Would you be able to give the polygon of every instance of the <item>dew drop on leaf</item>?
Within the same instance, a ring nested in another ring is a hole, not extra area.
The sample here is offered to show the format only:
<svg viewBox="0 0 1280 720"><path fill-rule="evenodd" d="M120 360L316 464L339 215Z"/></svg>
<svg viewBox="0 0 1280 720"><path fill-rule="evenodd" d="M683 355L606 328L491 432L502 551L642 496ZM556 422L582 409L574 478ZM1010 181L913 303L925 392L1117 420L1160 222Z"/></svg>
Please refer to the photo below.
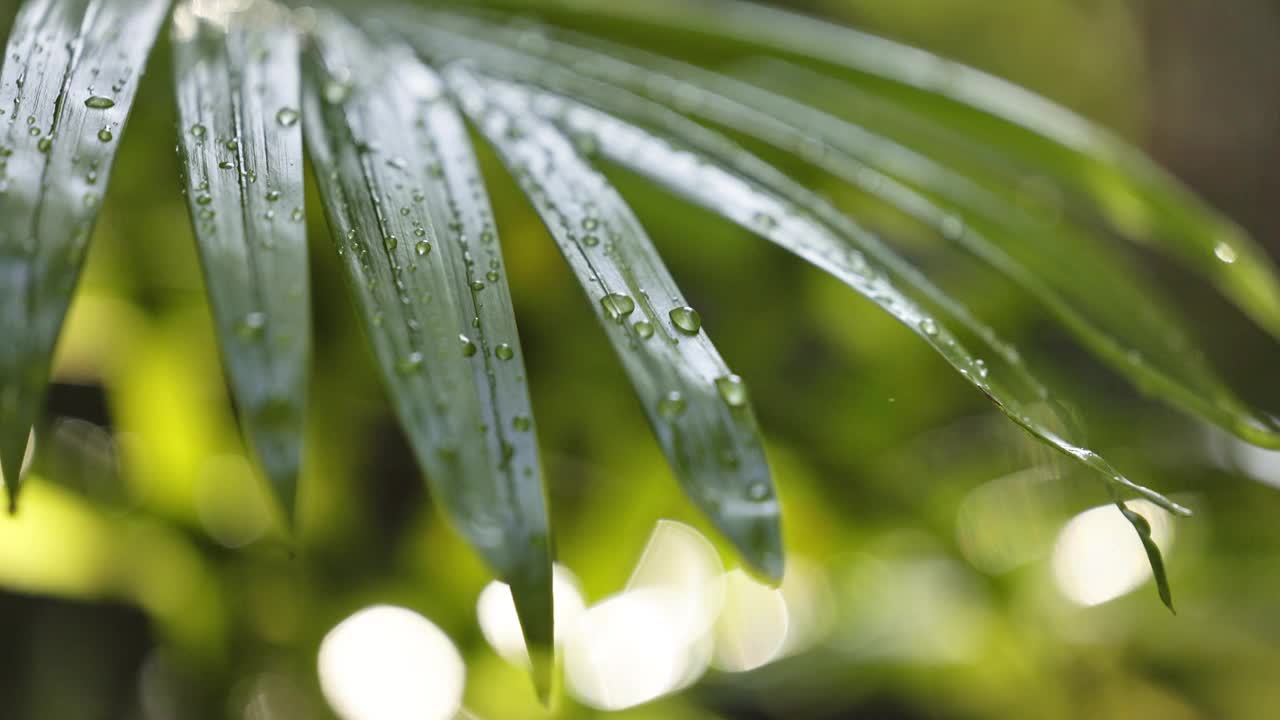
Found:
<svg viewBox="0 0 1280 720"><path fill-rule="evenodd" d="M701 328L701 319L699 314L692 307L686 306L681 306L670 311L669 316L672 322L678 330L685 334L692 335L697 335Z"/></svg>
<svg viewBox="0 0 1280 720"><path fill-rule="evenodd" d="M92 96L85 100L85 106L92 109L108 109L115 106L115 102L113 99L101 96Z"/></svg>
<svg viewBox="0 0 1280 720"><path fill-rule="evenodd" d="M715 384L718 392L726 404L734 408L746 406L748 399L747 387L741 378L735 374L730 374L716 379Z"/></svg>
<svg viewBox="0 0 1280 720"><path fill-rule="evenodd" d="M635 309L635 303L633 299L625 294L615 293L611 293L604 296L601 300L601 304L610 318L619 321L632 313Z"/></svg>

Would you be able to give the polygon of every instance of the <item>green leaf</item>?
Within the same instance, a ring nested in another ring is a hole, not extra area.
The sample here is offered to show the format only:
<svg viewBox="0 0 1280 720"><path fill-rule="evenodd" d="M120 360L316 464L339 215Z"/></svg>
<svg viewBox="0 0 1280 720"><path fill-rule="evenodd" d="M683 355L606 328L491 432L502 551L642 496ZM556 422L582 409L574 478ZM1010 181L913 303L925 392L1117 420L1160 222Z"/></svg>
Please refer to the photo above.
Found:
<svg viewBox="0 0 1280 720"><path fill-rule="evenodd" d="M1116 505L1125 518L1133 527L1143 546L1153 573L1159 596L1162 601L1170 611L1176 613L1171 596L1171 592L1161 551L1152 537L1152 531L1149 521L1141 514L1128 508L1123 502L1117 500Z"/></svg>
<svg viewBox="0 0 1280 720"><path fill-rule="evenodd" d="M321 14L314 29L315 44L304 66L304 112L309 148L336 241L336 247L394 407L437 500L463 534L512 589L540 692L549 693L552 640L551 551L541 470L523 363L496 229L462 119L444 95L440 79L408 51L383 40L377 47L352 27L331 16Z"/></svg>
<svg viewBox="0 0 1280 720"><path fill-rule="evenodd" d="M1205 275L1218 289L1272 335L1280 338L1280 284L1273 261L1240 227L1207 206L1149 158L1108 131L1065 108L1016 85L925 51L787 10L733 0L658 0L622 3L605 0L552 0L536 3L542 11L562 10L594 17L610 16L630 23L712 38L756 53L783 54L823 63L841 72L854 87L898 104L911 117L936 125L941 117L948 125L966 127L964 139L988 152L995 150L1051 176L1092 201L1110 225L1132 239L1172 255L1192 271ZM528 6L531 0L503 0L483 4L503 6Z"/></svg>
<svg viewBox="0 0 1280 720"><path fill-rule="evenodd" d="M40 412L49 377L52 354L78 277L114 158L145 62L168 6L167 0L29 0L19 11L5 51L0 76L0 276L0 434L0 466L4 467L11 510L16 507L21 465L31 428Z"/></svg>
<svg viewBox="0 0 1280 720"><path fill-rule="evenodd" d="M742 380L729 370L704 331L696 311L689 307L636 217L610 184L580 156L570 139L547 122L537 119L527 93L457 65L446 70L446 78L466 111L497 150L542 217L588 297L635 388L659 442L685 490L758 572L778 581L783 569L778 506L758 430Z"/></svg>
<svg viewBox="0 0 1280 720"><path fill-rule="evenodd" d="M1212 421L1256 444L1280 448L1280 430L1275 419L1250 409L1215 375L1178 320L1178 313L1115 248L1068 221L1045 225L1020 210L1014 186L1003 197L924 155L827 113L715 72L568 33L575 45L545 37L536 46L547 60L669 106L678 103L680 93L696 88L698 101L686 104L689 112L808 159L820 167L928 227L1008 276L1040 301L1089 348L1145 392ZM482 52L502 63L499 45L518 46L521 32L455 17L432 15L432 25L467 35L474 43L459 52ZM651 103L614 101L610 109L660 127L680 122ZM618 98L605 87L565 80L566 95ZM507 67L520 66L508 56Z"/></svg>
<svg viewBox="0 0 1280 720"><path fill-rule="evenodd" d="M544 83L571 83L573 98L588 98L608 111L604 112L567 96L541 93L537 99L516 85L489 80L556 121L564 133L587 138L608 158L766 238L833 275L880 306L931 345L970 383L989 397L1009 417L1040 440L1097 471L1111 481L1178 514L1189 515L1190 511L1151 489L1132 482L1099 455L1055 431L1036 406L1045 399L1043 389L1011 348L892 250L825 201L723 137L639 97L579 77L526 55L494 54L491 45L488 59L503 72L537 78ZM949 330L941 317L929 312L930 303L976 334L1003 364L998 371L965 348ZM448 37L418 30L427 41L420 46L424 51L451 52ZM661 125L664 134L661 138L618 117L640 114ZM468 56L484 58L483 47L467 42Z"/></svg>
<svg viewBox="0 0 1280 720"><path fill-rule="evenodd" d="M303 176L298 39L278 7L260 4L248 13L197 14L190 2L175 10L173 41L180 138L186 192L222 353L245 431L287 516L292 519L301 454L310 350L310 298L303 204Z"/></svg>

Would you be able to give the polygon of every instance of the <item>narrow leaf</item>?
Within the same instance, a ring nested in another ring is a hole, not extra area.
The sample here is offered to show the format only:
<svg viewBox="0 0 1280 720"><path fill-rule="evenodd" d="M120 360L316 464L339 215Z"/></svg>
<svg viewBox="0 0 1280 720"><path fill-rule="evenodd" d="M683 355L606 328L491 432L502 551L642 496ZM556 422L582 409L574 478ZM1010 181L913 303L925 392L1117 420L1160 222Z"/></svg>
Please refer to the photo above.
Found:
<svg viewBox="0 0 1280 720"><path fill-rule="evenodd" d="M1176 614L1172 600L1170 587L1161 551L1152 537L1152 531L1149 521L1141 514L1128 508L1122 501L1116 501L1116 505L1127 521L1132 525L1142 544L1152 570L1159 597L1169 610Z"/></svg>
<svg viewBox="0 0 1280 720"><path fill-rule="evenodd" d="M935 348L963 377L994 401L1011 419L1051 446L1097 470L1112 481L1180 515L1190 512L1151 489L1133 483L1097 454L1065 438L1036 417L1030 404L1042 399L1016 390L1007 381L993 376L987 363L964 348L939 318L932 315L916 298L935 300L942 294L890 249L818 197L727 140L692 123L673 123L668 129L679 131L665 140L609 114L562 96L543 93L528 102L546 116L555 118L566 132L593 137L596 145L608 158L649 178L806 259L872 300ZM993 335L989 329L977 327L980 338ZM1012 377L1022 387L1039 387L1033 382L1027 383ZM505 85L512 93L522 92L514 85ZM1017 374L1026 374L1025 368L1016 367ZM909 296L898 285L913 290Z"/></svg>
<svg viewBox="0 0 1280 720"><path fill-rule="evenodd" d="M168 6L168 0L28 0L19 11L4 54L0 80L0 264L0 418L0 466L4 467L11 510L16 507L21 465L31 427L40 412L48 380L53 350L77 280L118 144L146 60Z"/></svg>
<svg viewBox="0 0 1280 720"><path fill-rule="evenodd" d="M526 93L457 65L446 71L446 78L465 109L499 153L541 215L582 286L633 383L660 444L686 492L734 544L753 568L774 580L781 579L783 565L778 506L758 430L742 380L730 372L703 329L697 312L688 306L636 217L610 184L581 157L571 141L549 123L536 118Z"/></svg>
<svg viewBox="0 0 1280 720"><path fill-rule="evenodd" d="M844 120L776 94L701 68L580 36L567 35L588 48L547 38L537 46L547 59L636 94L676 103L683 88L696 87L698 102L686 104L690 112L787 151L799 151L814 164L930 228L996 268L1036 297L1094 352L1147 393L1210 420L1252 442L1266 446L1280 446L1280 429L1274 419L1249 408L1216 376L1179 323L1177 310L1115 249L1067 221L1047 226L1022 214L1012 188L1002 197L931 159ZM507 54L506 67L521 67L498 45L517 46L519 32L456 17L433 15L432 26L466 34L473 43L467 47L499 59ZM648 125L668 126L670 113L654 111L654 103L614 103L610 107ZM599 86L570 80L562 82L567 95L590 98L610 95ZM540 81L565 75L543 72Z"/></svg>
<svg viewBox="0 0 1280 720"><path fill-rule="evenodd" d="M304 111L309 145L340 257L395 409L438 502L468 540L512 588L540 692L549 693L552 628L551 555L546 504L522 357L494 221L460 116L444 96L440 79L405 49L378 45L333 16L321 15L314 30L316 44L305 65Z"/></svg>
<svg viewBox="0 0 1280 720"><path fill-rule="evenodd" d="M1001 79L913 47L783 9L734 0L659 0L624 3L596 0L556 0L538 3L540 10L555 9L594 17L611 16L636 24L710 37L757 52L780 53L822 62L842 72L856 86L899 104L915 118L936 117L941 102L952 124L966 126L967 140L1019 159L1051 175L1093 202L1112 226L1134 240L1172 255L1194 272L1205 274L1224 294L1272 335L1280 337L1280 284L1273 261L1239 226L1211 209L1145 155L1100 126L1047 99ZM506 0L487 4L524 6L531 0Z"/></svg>
<svg viewBox="0 0 1280 720"><path fill-rule="evenodd" d="M277 7L260 3L247 13L200 14L192 3L183 3L175 12L173 43L180 140L186 192L224 360L245 431L287 516L292 518L300 460L310 351L309 284L303 204L303 177L298 39Z"/></svg>

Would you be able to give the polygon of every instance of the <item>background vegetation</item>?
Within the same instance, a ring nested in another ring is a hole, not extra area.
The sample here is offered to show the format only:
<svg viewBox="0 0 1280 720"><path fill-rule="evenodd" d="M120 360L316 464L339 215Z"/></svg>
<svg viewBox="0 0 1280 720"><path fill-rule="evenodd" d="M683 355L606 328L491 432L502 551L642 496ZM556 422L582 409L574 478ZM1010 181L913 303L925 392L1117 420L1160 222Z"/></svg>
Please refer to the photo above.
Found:
<svg viewBox="0 0 1280 720"><path fill-rule="evenodd" d="M1107 499L1098 482L1025 437L915 338L865 301L778 250L623 173L613 174L738 373L750 380L785 512L784 532L792 559L811 569L821 637L805 651L748 674L711 673L690 691L617 715L632 718L1121 718L1264 718L1280 705L1280 574L1280 455L1253 449L1139 396L1085 353L1026 295L931 235L883 212L846 187L796 164L786 168L890 236L938 281L1019 343L1030 363L1070 400L1090 441L1129 472L1198 511L1174 524L1166 556L1180 615L1166 613L1150 587L1085 608L1053 563L1064 522ZM338 621L367 604L394 603L415 609L442 626L468 659L467 708L491 719L540 716L527 676L492 652L476 623L475 602L489 575L433 508L379 384L318 211L310 213L316 353L298 543L283 544L235 427L178 179L170 56L163 38L146 74L63 340L21 516L0 519L0 718L325 718L314 665L320 640ZM1136 140L1280 256L1280 221L1273 210L1280 174L1280 10L1265 1L1211 5L1115 0L907 0L892 2L803 2L807 9L969 62L1040 91ZM611 350L541 224L492 155L481 154L499 217L539 424L560 557L593 601L621 589L657 518L676 518L710 532L677 489ZM1280 349L1203 284L1145 254L1141 265L1173 292L1217 368L1261 407L1280 408ZM1053 191L1029 174L1027 203L1053 207ZM649 35L645 46L685 58L699 49ZM559 717L594 717L595 711L566 700ZM1130 534L1118 536L1115 554L1138 544ZM0 33L13 18L0 9Z"/></svg>

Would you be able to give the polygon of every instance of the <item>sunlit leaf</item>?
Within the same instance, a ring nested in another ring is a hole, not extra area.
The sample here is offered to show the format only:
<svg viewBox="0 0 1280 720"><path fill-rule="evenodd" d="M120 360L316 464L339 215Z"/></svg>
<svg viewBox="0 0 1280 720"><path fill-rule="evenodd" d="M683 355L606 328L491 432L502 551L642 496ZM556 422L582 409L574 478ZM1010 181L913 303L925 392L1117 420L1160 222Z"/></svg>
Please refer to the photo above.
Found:
<svg viewBox="0 0 1280 720"><path fill-rule="evenodd" d="M1125 257L1093 234L1064 221L1045 225L1027 216L1016 201L1017 187L1000 196L927 156L817 109L718 73L585 37L569 35L577 45L545 38L536 45L548 59L580 73L668 104L678 104L681 94L695 87L698 101L681 105L689 112L801 156L954 242L1015 281L1040 301L1101 358L1149 394L1200 415L1253 442L1267 446L1280 446L1280 429L1273 418L1248 408L1213 372L1178 321L1178 313ZM521 45L521 31L434 14L432 26L445 26L476 41L461 52L483 50L485 39L507 46ZM669 125L669 114L654 111L654 103L615 104L609 110L634 116L641 122ZM565 93L592 95L592 86L570 82ZM503 52L491 44L487 54L497 57Z"/></svg>
<svg viewBox="0 0 1280 720"><path fill-rule="evenodd" d="M1092 201L1111 225L1126 236L1176 257L1194 272L1203 273L1229 298L1271 334L1280 338L1280 285L1273 262L1236 224L1212 210L1145 155L1106 130L1063 107L1016 85L922 50L825 21L763 4L730 0L653 0L649 2L612 2L608 0L553 0L537 3L541 9L621 19L631 23L698 35L752 51L787 55L823 63L847 76L851 85L902 106L909 115L935 125L944 116L950 124L965 127L965 139L986 151L998 151L1058 180ZM483 4L526 7L531 0L500 0Z"/></svg>
<svg viewBox="0 0 1280 720"><path fill-rule="evenodd" d="M704 331L698 313L687 304L636 217L604 177L587 163L565 134L537 117L526 93L458 66L451 67L445 75L466 110L497 150L542 217L584 290L630 377L662 447L687 493L739 549L748 563L767 576L779 580L783 564L777 503L758 431L743 381L729 370Z"/></svg>
<svg viewBox="0 0 1280 720"><path fill-rule="evenodd" d="M186 193L226 368L246 433L287 516L292 516L300 461L310 351L310 299L303 204L303 177L298 39L275 6L257 5L251 13L199 14L190 2L176 8L173 39L180 134Z"/></svg>
<svg viewBox="0 0 1280 720"><path fill-rule="evenodd" d="M16 503L20 481L19 472L30 430L40 411L50 371L51 356L74 288L143 67L169 4L167 0L30 0L20 9L4 53L0 82L0 271L0 466L4 466L11 506Z"/></svg>
<svg viewBox="0 0 1280 720"><path fill-rule="evenodd" d="M507 93L521 98L526 106L556 120L566 134L591 137L602 154L785 248L830 273L880 306L928 343L968 381L985 394L1014 421L1051 446L1089 466L1117 484L1182 515L1190 512L1153 490L1133 483L1101 456L1064 436L1039 416L1034 405L1042 399L1039 387L1015 354L999 353L1000 342L989 343L1008 371L1006 378L962 345L943 322L922 303L943 306L956 321L969 325L978 337L991 340L995 334L966 313L887 246L811 192L717 134L632 95L597 84L575 82L575 95L606 104L608 113L567 97L542 93L536 101L529 92L511 84L502 84ZM508 58L500 64L505 71L569 80L566 74L544 66L532 67L528 58L516 62ZM638 112L646 108L650 120L663 120L664 139L616 117Z"/></svg>
<svg viewBox="0 0 1280 720"><path fill-rule="evenodd" d="M339 255L392 402L436 498L469 541L512 589L539 685L545 691L549 685L548 654L552 645L551 564L547 512L524 368L495 226L461 119L443 94L440 79L407 51L374 44L342 21L322 15L315 26L315 48L305 63L304 116L309 145Z"/></svg>

